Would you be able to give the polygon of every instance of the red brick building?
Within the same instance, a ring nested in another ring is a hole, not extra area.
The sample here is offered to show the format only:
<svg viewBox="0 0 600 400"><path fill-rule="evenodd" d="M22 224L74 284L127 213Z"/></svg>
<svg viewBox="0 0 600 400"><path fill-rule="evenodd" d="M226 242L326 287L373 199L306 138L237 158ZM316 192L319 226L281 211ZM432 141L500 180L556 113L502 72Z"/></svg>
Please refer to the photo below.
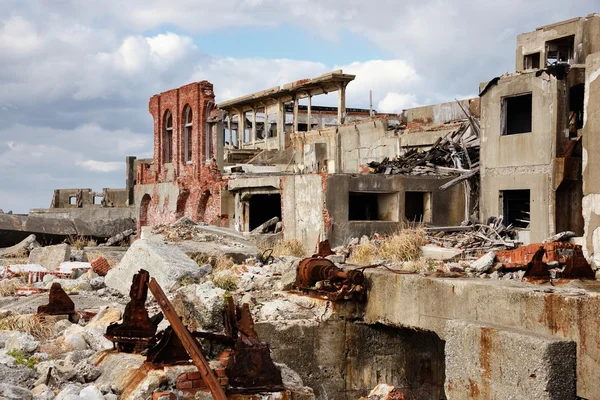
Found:
<svg viewBox="0 0 600 400"><path fill-rule="evenodd" d="M149 109L154 121L154 159L136 161L135 203L139 210L138 226L170 223L183 216L211 224L220 224L228 216L221 215L220 198L221 189L226 185L217 167L215 151L216 145L214 135L210 135L207 119L214 106L214 98L213 85L207 81L200 81L161 93L150 98Z"/></svg>

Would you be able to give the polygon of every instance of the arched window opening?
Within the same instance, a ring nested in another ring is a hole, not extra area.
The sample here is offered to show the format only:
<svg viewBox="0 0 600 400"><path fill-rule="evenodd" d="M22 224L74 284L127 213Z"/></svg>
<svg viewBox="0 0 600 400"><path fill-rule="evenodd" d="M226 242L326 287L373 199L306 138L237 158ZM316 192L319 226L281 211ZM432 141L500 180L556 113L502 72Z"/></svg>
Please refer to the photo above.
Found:
<svg viewBox="0 0 600 400"><path fill-rule="evenodd" d="M187 163L192 162L192 111L190 106L186 105L184 112L184 147L183 151L184 155L184 161Z"/></svg>
<svg viewBox="0 0 600 400"><path fill-rule="evenodd" d="M173 145L173 123L172 116L171 112L167 110L165 114L164 121L164 142L163 146L164 152L164 163L172 163Z"/></svg>

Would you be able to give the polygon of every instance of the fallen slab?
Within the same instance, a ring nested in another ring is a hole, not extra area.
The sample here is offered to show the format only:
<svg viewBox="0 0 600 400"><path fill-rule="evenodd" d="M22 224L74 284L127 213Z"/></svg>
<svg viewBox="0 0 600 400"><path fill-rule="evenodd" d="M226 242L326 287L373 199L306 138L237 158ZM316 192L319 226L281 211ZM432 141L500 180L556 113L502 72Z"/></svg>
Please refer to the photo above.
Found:
<svg viewBox="0 0 600 400"><path fill-rule="evenodd" d="M260 251L252 242L248 240L240 233L232 229L213 226L190 224L184 225L176 223L166 227L157 227L153 228L147 227L142 228L142 232L141 237L150 241L168 241L170 245L178 248L186 254L193 254L198 253L217 256L224 255L232 259L237 263L243 263L246 259L260 256ZM182 236L189 239L178 239Z"/></svg>
<svg viewBox="0 0 600 400"><path fill-rule="evenodd" d="M40 264L48 270L53 271L59 268L60 264L70 259L71 249L68 244L61 244L57 245L34 248L30 254L28 260L29 264Z"/></svg>
<svg viewBox="0 0 600 400"><path fill-rule="evenodd" d="M149 272L151 277L155 278L166 291L172 291L179 287L182 278L189 275L193 275L199 271L198 265L185 254L185 253L175 246L156 240L139 239L131 246L119 264L108 272L105 278L105 286L115 289L124 294L128 294L134 274L143 268Z"/></svg>
<svg viewBox="0 0 600 400"><path fill-rule="evenodd" d="M445 332L446 339L445 352L446 369L445 373L446 379L445 388L446 396L451 399L496 398L509 399L576 399L576 346L575 342L546 335L532 334L526 331L494 325L456 320L447 322Z"/></svg>
<svg viewBox="0 0 600 400"><path fill-rule="evenodd" d="M33 248L39 247L39 243L37 243L35 234L31 234L17 244L13 246L4 249L0 249L0 256L7 258L16 257L26 257Z"/></svg>

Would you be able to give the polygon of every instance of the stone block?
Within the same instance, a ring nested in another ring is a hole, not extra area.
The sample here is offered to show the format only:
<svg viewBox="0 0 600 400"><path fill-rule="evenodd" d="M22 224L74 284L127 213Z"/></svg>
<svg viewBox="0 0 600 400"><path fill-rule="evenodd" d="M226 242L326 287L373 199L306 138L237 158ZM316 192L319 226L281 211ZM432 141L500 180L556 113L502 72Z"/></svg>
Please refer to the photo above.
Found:
<svg viewBox="0 0 600 400"><path fill-rule="evenodd" d="M50 246L34 248L29 255L28 263L33 264L39 264L51 271L58 269L59 265L65 261L69 261L71 250L69 244L62 244Z"/></svg>
<svg viewBox="0 0 600 400"><path fill-rule="evenodd" d="M575 342L546 335L538 334L497 325L483 324L461 320L447 321L445 330L446 340L445 350L446 370L445 392L448 399L512 399L516 400L539 399L576 399L576 346Z"/></svg>
<svg viewBox="0 0 600 400"><path fill-rule="evenodd" d="M105 281L106 286L115 289L124 294L128 294L131 286L133 275L141 269L147 270L150 274L151 278L155 278L165 292L172 291L179 287L181 279L185 276L198 273L198 265L179 249L173 246L154 240L139 239L131 246L117 267L111 269L106 276Z"/></svg>

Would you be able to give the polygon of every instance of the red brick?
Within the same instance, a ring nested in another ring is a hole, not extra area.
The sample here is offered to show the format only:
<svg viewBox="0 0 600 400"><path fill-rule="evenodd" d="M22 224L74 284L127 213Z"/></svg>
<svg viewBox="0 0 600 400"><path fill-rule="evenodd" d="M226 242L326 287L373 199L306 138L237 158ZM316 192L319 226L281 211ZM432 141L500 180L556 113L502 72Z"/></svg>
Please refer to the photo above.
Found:
<svg viewBox="0 0 600 400"><path fill-rule="evenodd" d="M184 381L178 381L176 384L176 388L179 389L190 389L194 386L193 385L191 380L186 380Z"/></svg>
<svg viewBox="0 0 600 400"><path fill-rule="evenodd" d="M181 374L177 377L177 381L180 381L187 380L187 373L183 373Z"/></svg>
<svg viewBox="0 0 600 400"><path fill-rule="evenodd" d="M224 387L228 385L228 378L226 377L219 377L218 380L219 384Z"/></svg>
<svg viewBox="0 0 600 400"><path fill-rule="evenodd" d="M226 369L224 368L218 368L214 370L215 375L218 377L225 377L226 375Z"/></svg>
<svg viewBox="0 0 600 400"><path fill-rule="evenodd" d="M197 371L195 372L191 372L187 373L187 379L193 380L198 379L202 379L201 373Z"/></svg>
<svg viewBox="0 0 600 400"><path fill-rule="evenodd" d="M152 400L158 400L160 397L165 396L169 396L169 399L172 400L176 400L176 397L174 393L170 392L154 392L152 396Z"/></svg>
<svg viewBox="0 0 600 400"><path fill-rule="evenodd" d="M98 258L91 262L92 270L100 276L104 276L110 271L111 267L107 260L103 257L98 257Z"/></svg>
<svg viewBox="0 0 600 400"><path fill-rule="evenodd" d="M209 386L201 379L195 379L191 381L192 383L192 387L195 388L205 388Z"/></svg>

